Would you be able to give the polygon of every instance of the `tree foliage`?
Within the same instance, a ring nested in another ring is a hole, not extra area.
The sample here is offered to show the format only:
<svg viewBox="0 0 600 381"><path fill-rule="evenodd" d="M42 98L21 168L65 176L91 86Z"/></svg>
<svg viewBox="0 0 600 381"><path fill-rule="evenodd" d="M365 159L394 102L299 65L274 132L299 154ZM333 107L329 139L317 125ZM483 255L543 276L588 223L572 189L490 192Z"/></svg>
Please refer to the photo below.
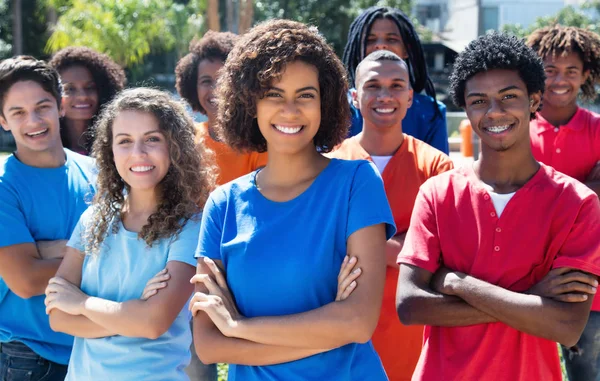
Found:
<svg viewBox="0 0 600 381"><path fill-rule="evenodd" d="M598 32L600 25L597 21L582 10L574 8L573 6L567 6L559 11L557 14L550 16L539 17L529 27L525 28L519 24L508 24L503 26L502 30L513 34L524 39L535 30L543 27L558 24L566 26L571 26L585 28ZM594 3L589 3L583 8L594 8L599 9L600 0Z"/></svg>

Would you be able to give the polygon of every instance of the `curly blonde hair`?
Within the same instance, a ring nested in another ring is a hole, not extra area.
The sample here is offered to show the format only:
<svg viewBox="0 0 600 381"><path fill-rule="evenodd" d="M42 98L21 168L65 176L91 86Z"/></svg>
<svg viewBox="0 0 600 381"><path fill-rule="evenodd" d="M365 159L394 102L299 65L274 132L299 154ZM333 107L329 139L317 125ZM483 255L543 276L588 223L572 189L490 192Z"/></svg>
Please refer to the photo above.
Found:
<svg viewBox="0 0 600 381"><path fill-rule="evenodd" d="M123 91L103 109L95 126L96 136L92 148L92 155L95 159L99 170L97 182L97 192L94 198L92 219L85 232L86 252L97 253L102 243L110 232L117 234L122 210L129 185L120 177L114 162L112 125L119 112L134 111L149 113L158 121L160 129L167 141L171 164L166 175L160 183L162 197L156 211L150 216L138 235L150 247L155 241L177 235L188 221L200 212L215 184L216 174L213 153L200 145L195 146L194 141L195 128L182 103L175 101L168 93L150 88L136 88Z"/></svg>

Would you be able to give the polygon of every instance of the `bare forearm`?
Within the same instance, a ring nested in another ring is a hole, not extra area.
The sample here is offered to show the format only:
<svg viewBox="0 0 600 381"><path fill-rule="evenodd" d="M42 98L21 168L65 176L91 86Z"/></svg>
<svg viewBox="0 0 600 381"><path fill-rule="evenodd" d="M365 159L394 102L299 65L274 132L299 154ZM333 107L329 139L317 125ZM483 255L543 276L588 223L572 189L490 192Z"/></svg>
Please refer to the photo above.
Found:
<svg viewBox="0 0 600 381"><path fill-rule="evenodd" d="M402 323L406 325L423 325L453 327L464 326L496 322L497 319L468 304L463 300L457 297L440 294L429 290L413 289L409 292L398 293L397 308L399 317Z"/></svg>
<svg viewBox="0 0 600 381"><path fill-rule="evenodd" d="M107 329L95 323L83 315L71 315L57 309L51 311L49 318L51 327L54 331L68 334L74 336L84 338L100 338L116 335Z"/></svg>
<svg viewBox="0 0 600 381"><path fill-rule="evenodd" d="M314 310L294 315L261 317L242 320L235 336L239 338L263 344L281 346L313 349L328 348L334 348L354 342L367 342L371 337L376 325L379 315L380 305L371 307L374 311L364 310L343 301L341 302L334 302Z"/></svg>
<svg viewBox="0 0 600 381"><path fill-rule="evenodd" d="M133 300L121 303L95 297L89 297L86 301L82 314L93 322L119 335L131 337L156 338L160 336L156 331L152 320L151 314L145 311L143 304L147 302L140 300Z"/></svg>
<svg viewBox="0 0 600 381"><path fill-rule="evenodd" d="M575 345L586 323L592 298L588 302L574 303L564 303L534 295L523 294L507 290L470 276L466 276L453 287L455 294L473 306L485 312L502 322L520 331L536 336L559 342L567 346Z"/></svg>
<svg viewBox="0 0 600 381"><path fill-rule="evenodd" d="M56 240L54 241L37 241L36 244L40 257L44 259L60 259L64 257L66 250L66 244L69 242L66 240Z"/></svg>
<svg viewBox="0 0 600 381"><path fill-rule="evenodd" d="M397 262L398 255L402 249L406 233L402 233L392 238L386 242L386 266L394 268L398 270L399 266Z"/></svg>
<svg viewBox="0 0 600 381"><path fill-rule="evenodd" d="M594 192L599 196L600 196L600 181L598 180L592 180L594 181L589 181L585 182L586 187L587 186Z"/></svg>
<svg viewBox="0 0 600 381"><path fill-rule="evenodd" d="M207 332L207 328L198 328L194 327L194 332L196 351L201 361L207 364L218 363L228 363L252 366L257 366L274 365L302 359L328 350L298 348L268 345L253 342L241 339L225 337L215 328Z"/></svg>
<svg viewBox="0 0 600 381"><path fill-rule="evenodd" d="M28 297L43 295L50 279L50 278L54 277L61 263L61 259L35 259L37 260L32 260L31 267L28 272L27 277L28 278L27 285L28 290L26 292Z"/></svg>

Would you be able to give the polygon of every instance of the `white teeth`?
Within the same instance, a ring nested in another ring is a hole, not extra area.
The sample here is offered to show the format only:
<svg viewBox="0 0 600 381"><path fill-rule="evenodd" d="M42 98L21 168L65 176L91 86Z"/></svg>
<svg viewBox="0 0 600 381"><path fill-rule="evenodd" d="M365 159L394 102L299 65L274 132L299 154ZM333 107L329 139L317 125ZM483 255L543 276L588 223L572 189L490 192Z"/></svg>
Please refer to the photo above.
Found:
<svg viewBox="0 0 600 381"><path fill-rule="evenodd" d="M505 126L500 126L486 127L487 130L493 133L500 133L510 128L510 125L503 125Z"/></svg>
<svg viewBox="0 0 600 381"><path fill-rule="evenodd" d="M302 126L294 127L289 127L278 125L274 125L275 128L279 131L286 134L295 134L299 132L302 128Z"/></svg>
<svg viewBox="0 0 600 381"><path fill-rule="evenodd" d="M567 89L563 89L561 90L552 90L553 93L560 95L566 94L568 91Z"/></svg>
<svg viewBox="0 0 600 381"><path fill-rule="evenodd" d="M136 166L131 168L131 171L136 172L146 172L151 170L155 168L154 166Z"/></svg>
<svg viewBox="0 0 600 381"><path fill-rule="evenodd" d="M82 104L80 105L73 105L73 108L80 109L89 108L92 106L88 104Z"/></svg>
<svg viewBox="0 0 600 381"><path fill-rule="evenodd" d="M395 109L393 108L376 108L375 111L379 113L385 113L385 114L394 112Z"/></svg>
<svg viewBox="0 0 600 381"><path fill-rule="evenodd" d="M27 133L27 135L32 137L40 135L48 131L48 129L45 129L40 131L32 133Z"/></svg>

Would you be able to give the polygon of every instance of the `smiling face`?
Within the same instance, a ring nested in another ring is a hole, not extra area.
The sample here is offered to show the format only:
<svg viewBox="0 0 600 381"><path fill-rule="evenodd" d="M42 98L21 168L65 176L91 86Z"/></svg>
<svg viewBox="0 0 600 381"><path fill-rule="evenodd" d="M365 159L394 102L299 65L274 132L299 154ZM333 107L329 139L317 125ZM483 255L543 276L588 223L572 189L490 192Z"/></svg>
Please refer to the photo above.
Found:
<svg viewBox="0 0 600 381"><path fill-rule="evenodd" d="M16 143L19 156L46 152L61 147L59 124L60 111L58 107L56 98L50 93L45 91L40 84L34 81L20 81L13 84L5 94L2 111L4 116L0 116L0 123L3 129L12 133Z"/></svg>
<svg viewBox="0 0 600 381"><path fill-rule="evenodd" d="M401 37L399 29L395 22L388 18L379 18L373 23L368 35L365 38L365 57L376 50L388 50L394 53L404 59L408 58L407 50Z"/></svg>
<svg viewBox="0 0 600 381"><path fill-rule="evenodd" d="M273 82L262 98L256 102L256 115L259 128L261 133L267 142L268 151L289 154L295 154L307 149L314 150L313 139L317 133L321 122L321 102L318 72L315 66L299 61L287 63L285 70L280 79Z"/></svg>
<svg viewBox="0 0 600 381"><path fill-rule="evenodd" d="M131 192L138 190L155 190L167 173L170 166L169 146L156 118L150 113L135 111L120 111L112 125L113 150L114 160L118 173L129 186Z"/></svg>
<svg viewBox="0 0 600 381"><path fill-rule="evenodd" d="M480 72L467 80L465 86L465 110L473 128L482 141L483 146L495 151L505 151L517 147L530 147L529 132L530 113L534 112L540 105L541 93L528 94L527 87L516 70L495 69L490 71Z"/></svg>
<svg viewBox="0 0 600 381"><path fill-rule="evenodd" d="M559 108L573 108L577 107L577 98L580 89L587 79L589 75L589 71L584 71L583 63L579 55L574 51L565 56L559 55L554 57L550 55L544 58L544 67L546 75L544 99L544 107Z"/></svg>
<svg viewBox="0 0 600 381"><path fill-rule="evenodd" d="M62 105L65 112L65 118L73 120L91 120L98 111L99 99L98 90L91 73L88 69L82 66L72 66L60 71L60 76L63 84L64 94L62 101Z"/></svg>
<svg viewBox="0 0 600 381"><path fill-rule="evenodd" d="M218 60L204 59L198 65L197 90L199 103L205 111L205 114L210 121L214 120L217 110L217 106L213 97L214 88L218 78L218 71L223 67L224 63Z"/></svg>
<svg viewBox="0 0 600 381"><path fill-rule="evenodd" d="M357 91L353 93L355 106L359 108L364 120L364 128L398 128L412 103L413 91L410 87L408 71L405 63L400 61L383 60L381 61L365 61L358 68L356 77Z"/></svg>

